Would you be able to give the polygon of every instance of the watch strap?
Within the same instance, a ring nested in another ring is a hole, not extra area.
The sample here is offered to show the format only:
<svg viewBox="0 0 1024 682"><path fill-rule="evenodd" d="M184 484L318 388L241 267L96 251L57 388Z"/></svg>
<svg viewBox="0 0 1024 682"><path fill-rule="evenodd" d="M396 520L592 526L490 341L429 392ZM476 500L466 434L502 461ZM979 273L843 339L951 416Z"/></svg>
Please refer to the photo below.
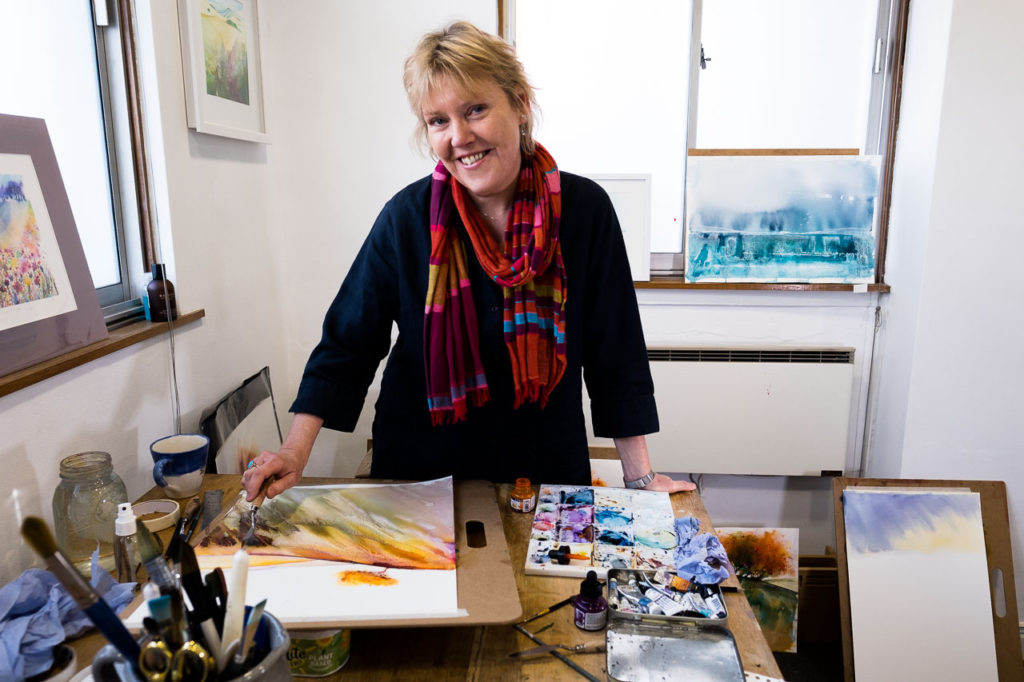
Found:
<svg viewBox="0 0 1024 682"><path fill-rule="evenodd" d="M652 469L642 476L636 479L628 480L624 480L624 484L627 488L634 489L640 489L644 488L653 481L656 476L656 474Z"/></svg>

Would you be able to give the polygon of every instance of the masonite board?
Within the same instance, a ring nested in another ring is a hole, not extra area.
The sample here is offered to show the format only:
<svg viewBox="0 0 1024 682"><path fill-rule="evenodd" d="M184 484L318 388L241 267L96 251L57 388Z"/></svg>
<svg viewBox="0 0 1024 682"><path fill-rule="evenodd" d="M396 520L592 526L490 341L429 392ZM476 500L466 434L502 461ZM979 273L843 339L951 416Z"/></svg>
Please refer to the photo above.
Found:
<svg viewBox="0 0 1024 682"><path fill-rule="evenodd" d="M459 617L424 618L355 619L329 618L305 621L300 627L292 626L289 630L371 627L459 626L510 623L522 616L522 609L495 495L494 485L484 481L454 481L454 503L458 605L467 614ZM207 475L204 480L204 490L222 488L225 493L225 513L240 490L239 477L235 475ZM356 480L312 478L306 477L301 483L312 486L342 483L367 483L365 479ZM121 614L122 620L135 620L130 617L142 602L141 595ZM468 522L478 522L480 530L470 538L466 528ZM272 601L268 600L268 610L273 613ZM196 544L203 538L200 534L191 544ZM486 543L479 547L481 536Z"/></svg>
<svg viewBox="0 0 1024 682"><path fill-rule="evenodd" d="M833 495L839 576L839 593L845 680L851 682L855 679L853 660L853 646L845 526L843 510L843 493L846 488L855 486L909 488L960 488L967 489L980 494L985 548L989 572L990 589L993 600L993 620L999 680L1024 679L1024 663L1021 659L1018 621L1005 483L1001 481L968 481L912 479L874 479L841 477L833 480ZM995 580L996 571L1001 572L1003 603L997 603ZM903 628L913 620L905 614L898 617Z"/></svg>

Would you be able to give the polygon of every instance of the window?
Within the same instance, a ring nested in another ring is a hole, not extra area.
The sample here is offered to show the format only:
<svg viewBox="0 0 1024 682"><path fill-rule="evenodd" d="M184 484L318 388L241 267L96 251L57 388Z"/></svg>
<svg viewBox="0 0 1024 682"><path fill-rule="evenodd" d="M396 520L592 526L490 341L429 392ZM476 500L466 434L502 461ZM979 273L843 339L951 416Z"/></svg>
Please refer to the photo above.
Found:
<svg viewBox="0 0 1024 682"><path fill-rule="evenodd" d="M894 75L900 66L896 22L892 20L898 0L846 0L823 3L818 0L638 0L626 3L619 0L503 0L499 7L506 38L511 38L537 90L543 118L537 136L555 153L561 167L586 175L649 174L651 274L682 274L685 231L686 167L690 149L777 150L825 148L865 155L881 155L883 172L891 155L889 136ZM881 282L888 177L882 175L882 220L878 227L876 282Z"/></svg>
<svg viewBox="0 0 1024 682"><path fill-rule="evenodd" d="M45 119L90 271L108 322L136 315L142 307L133 301L132 270L138 278L149 263L138 262L133 268L128 252L138 253L138 231L126 231L125 226L139 223L133 178L133 144L126 139L130 125L123 64L134 64L131 54L127 63L122 54L120 22L108 12L105 0L65 2L25 2L21 0L0 0L0 50L5 66L5 84L0 90L0 112ZM130 16L130 3L121 2L122 16Z"/></svg>

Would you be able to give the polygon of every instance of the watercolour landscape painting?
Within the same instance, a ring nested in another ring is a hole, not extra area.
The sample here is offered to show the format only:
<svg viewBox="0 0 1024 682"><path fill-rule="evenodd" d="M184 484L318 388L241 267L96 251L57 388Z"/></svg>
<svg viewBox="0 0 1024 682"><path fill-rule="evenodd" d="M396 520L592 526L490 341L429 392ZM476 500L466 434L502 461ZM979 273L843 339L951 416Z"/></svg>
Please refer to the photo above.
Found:
<svg viewBox="0 0 1024 682"><path fill-rule="evenodd" d="M625 568L653 570L664 567L675 569L673 553L678 543L671 500L668 493L604 487L540 485L525 567L526 574L585 577L590 569L603 578L609 568ZM550 556L549 551L569 547L568 564L561 564Z"/></svg>
<svg viewBox="0 0 1024 682"><path fill-rule="evenodd" d="M30 156L18 154L0 154L0 331L76 310L75 300L43 198L42 191Z"/></svg>
<svg viewBox="0 0 1024 682"><path fill-rule="evenodd" d="M685 278L689 282L753 282L866 283L874 281L880 156L702 156L690 154L687 161L686 182Z"/></svg>
<svg viewBox="0 0 1024 682"><path fill-rule="evenodd" d="M761 528L723 527L716 530L736 573L746 597L772 650L780 652L795 652L797 648L798 574L798 528Z"/></svg>
<svg viewBox="0 0 1024 682"><path fill-rule="evenodd" d="M854 487L844 489L842 514L845 531L854 668L857 679L898 679L994 681L998 679L993 619L980 495L967 489L937 488Z"/></svg>
<svg viewBox="0 0 1024 682"><path fill-rule="evenodd" d="M201 19L207 94L247 105L250 103L249 88L248 54L243 3L239 0L208 0L201 11Z"/></svg>
<svg viewBox="0 0 1024 682"><path fill-rule="evenodd" d="M267 598L267 609L286 625L326 627L330 623L416 618L459 617L456 577L453 480L449 477L432 481L401 484L347 484L294 487L261 505L255 528L256 543L244 547L250 556L246 602L252 604ZM242 546L242 518L248 518L250 506L241 493L232 507L208 528L195 549L203 572L219 567L229 572L233 554ZM140 621L146 609L137 609L128 619Z"/></svg>

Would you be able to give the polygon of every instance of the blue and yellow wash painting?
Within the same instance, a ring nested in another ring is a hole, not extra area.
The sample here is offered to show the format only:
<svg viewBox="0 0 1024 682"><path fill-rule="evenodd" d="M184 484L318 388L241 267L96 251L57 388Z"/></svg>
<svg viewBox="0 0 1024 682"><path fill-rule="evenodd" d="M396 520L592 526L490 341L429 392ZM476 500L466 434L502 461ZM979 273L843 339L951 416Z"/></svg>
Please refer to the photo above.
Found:
<svg viewBox="0 0 1024 682"><path fill-rule="evenodd" d="M768 282L863 283L874 281L880 156L689 156L687 166L686 222L685 249L687 282Z"/></svg>

